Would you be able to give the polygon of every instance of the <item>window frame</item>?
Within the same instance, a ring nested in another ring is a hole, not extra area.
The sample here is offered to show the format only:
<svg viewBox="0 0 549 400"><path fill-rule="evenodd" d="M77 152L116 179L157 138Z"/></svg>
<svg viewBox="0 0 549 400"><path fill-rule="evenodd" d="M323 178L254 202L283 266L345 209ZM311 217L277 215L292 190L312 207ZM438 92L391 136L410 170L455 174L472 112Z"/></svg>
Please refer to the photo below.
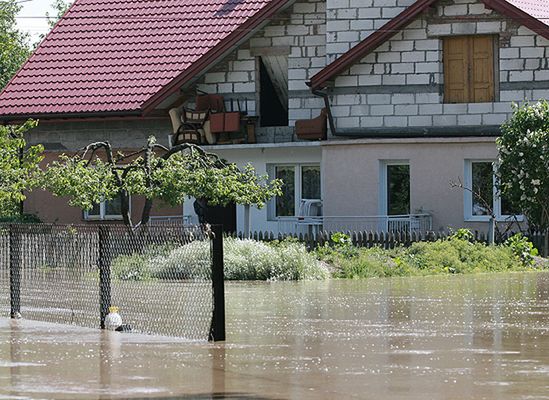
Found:
<svg viewBox="0 0 549 400"><path fill-rule="evenodd" d="M525 217L521 214L513 215L501 215L501 197L497 188L497 180L496 173L497 169L496 160L490 159L465 159L464 166L464 179L463 188L464 202L464 222L489 222L493 218L489 215L473 215L473 181L472 167L474 163L492 163L492 179L493 201L492 207L493 209L493 213L497 222L523 222Z"/></svg>
<svg viewBox="0 0 549 400"><path fill-rule="evenodd" d="M322 173L321 163L284 163L268 164L267 169L268 174L271 179L276 178L276 167L294 167L294 216L277 216L276 203L276 196L270 199L267 205L268 219L269 221L288 220L296 219L301 200L303 200L302 193L302 172L303 168L312 167L318 167L320 171L320 199L306 199L309 200L317 200L322 201L323 196Z"/></svg>
<svg viewBox="0 0 549 400"><path fill-rule="evenodd" d="M410 206L409 215L411 212L412 200L411 181L412 171L412 167L409 159L396 159L394 160L380 160L379 178L378 197L378 210L380 216L388 216L388 199L388 166L402 165L406 165L409 167L410 193L409 192L410 200Z"/></svg>
<svg viewBox="0 0 549 400"><path fill-rule="evenodd" d="M102 200L99 204L99 208L100 210L99 215L91 215L86 209L83 213L84 220L89 221L118 221L123 220L123 214L117 215L112 215L106 214L106 206L107 200ZM131 214L131 196L128 197L129 203L129 211Z"/></svg>

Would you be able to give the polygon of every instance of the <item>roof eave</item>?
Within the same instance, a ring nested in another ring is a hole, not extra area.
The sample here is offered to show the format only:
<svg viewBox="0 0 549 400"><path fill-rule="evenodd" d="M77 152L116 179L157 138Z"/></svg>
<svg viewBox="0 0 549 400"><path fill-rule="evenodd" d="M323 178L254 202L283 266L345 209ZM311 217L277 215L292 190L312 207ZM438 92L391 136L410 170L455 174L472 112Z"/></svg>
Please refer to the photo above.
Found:
<svg viewBox="0 0 549 400"><path fill-rule="evenodd" d="M510 3L504 0L481 0L487 7L514 20L547 39L549 39L549 27L548 25Z"/></svg>
<svg viewBox="0 0 549 400"><path fill-rule="evenodd" d="M0 115L0 124L4 125L19 121L23 121L29 119L35 119L44 121L59 120L65 120L69 119L74 120L97 119L119 118L123 119L130 118L143 118L142 112L139 110L132 110L128 111L102 112L61 113L48 113L22 114Z"/></svg>
<svg viewBox="0 0 549 400"><path fill-rule="evenodd" d="M345 70L369 53L369 52L378 47L395 34L414 20L419 14L427 9L438 0L419 0L384 25L350 50L342 55L337 59L311 78L309 85L312 89L321 89L325 87L326 82Z"/></svg>

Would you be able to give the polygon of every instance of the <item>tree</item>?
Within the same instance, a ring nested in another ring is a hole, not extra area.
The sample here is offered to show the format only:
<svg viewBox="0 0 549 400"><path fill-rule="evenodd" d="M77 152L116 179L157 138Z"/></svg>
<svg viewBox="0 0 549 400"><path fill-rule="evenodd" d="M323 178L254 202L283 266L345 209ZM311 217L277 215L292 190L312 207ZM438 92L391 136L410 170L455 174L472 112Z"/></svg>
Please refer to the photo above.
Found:
<svg viewBox="0 0 549 400"><path fill-rule="evenodd" d="M68 9L72 5L71 1L58 0L54 0L51 6L55 12L53 16L48 12L46 12L46 16L48 20L48 24L51 30L63 16Z"/></svg>
<svg viewBox="0 0 549 400"><path fill-rule="evenodd" d="M29 35L18 30L15 17L22 7L16 0L0 0L0 89L1 91L30 55L31 50L28 43Z"/></svg>
<svg viewBox="0 0 549 400"><path fill-rule="evenodd" d="M543 230L549 229L549 103L545 100L532 104L526 103L521 106L513 104L513 115L502 126L502 135L496 141L499 153L497 173L499 190L512 205L523 212L531 228Z"/></svg>
<svg viewBox="0 0 549 400"><path fill-rule="evenodd" d="M225 163L215 154L208 153L198 146L190 144L182 144L169 149L156 143L155 137L150 137L145 147L138 151L129 154L115 153L108 142L92 143L74 156L63 155L60 160L49 164L44 174L44 188L58 196L69 196L69 204L89 211L93 205L105 200L112 200L120 196L122 201L122 214L125 224L134 228L148 223L154 199L159 199L173 206L181 205L187 196L206 200L209 205L224 205L231 203L254 205L261 208L267 200L273 196L281 194L279 180L268 181L266 176L257 176L251 165L240 169L234 164ZM131 217L129 204L131 195L143 195L146 199L139 224L134 224Z"/></svg>
<svg viewBox="0 0 549 400"><path fill-rule="evenodd" d="M40 180L41 171L39 165L43 158L42 154L43 150L43 146L39 145L27 147L24 137L25 132L33 128L37 125L37 121L29 120L25 124L18 126L0 126L0 216L23 214L22 203L26 199L25 192L37 186Z"/></svg>

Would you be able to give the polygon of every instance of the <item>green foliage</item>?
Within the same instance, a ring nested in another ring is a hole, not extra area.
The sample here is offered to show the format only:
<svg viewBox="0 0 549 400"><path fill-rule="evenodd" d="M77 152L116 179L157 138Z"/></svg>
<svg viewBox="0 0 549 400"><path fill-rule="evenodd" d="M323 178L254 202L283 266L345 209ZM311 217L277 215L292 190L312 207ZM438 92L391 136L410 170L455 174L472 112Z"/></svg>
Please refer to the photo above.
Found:
<svg viewBox="0 0 549 400"><path fill-rule="evenodd" d="M336 258L339 262L334 276L338 278L361 279L361 278L380 277L405 276L412 275L409 267L398 258L392 258L390 253L379 247L374 247L369 249L357 249L356 255L352 257L346 257Z"/></svg>
<svg viewBox="0 0 549 400"><path fill-rule="evenodd" d="M18 204L26 198L24 192L36 187L40 182L41 171L39 165L43 158L42 154L43 150L43 146L39 145L27 147L24 135L27 131L37 126L37 121L30 120L22 125L14 126L0 126L0 216L7 216L14 215L17 211Z"/></svg>
<svg viewBox="0 0 549 400"><path fill-rule="evenodd" d="M249 240L226 238L224 244L225 276L227 280L282 280L325 279L329 277L329 273L326 267L307 251L303 244L292 241L284 241L270 244ZM196 241L186 245L175 247L166 246L162 247L155 246L147 249L141 254L119 256L113 262L113 273L116 278L121 280L180 279L205 279L209 278L210 265L210 246L208 241Z"/></svg>
<svg viewBox="0 0 549 400"><path fill-rule="evenodd" d="M53 16L48 12L46 12L46 15L50 29L53 29L59 20L61 19L73 2L69 1L59 0L54 0L51 6L55 12Z"/></svg>
<svg viewBox="0 0 549 400"><path fill-rule="evenodd" d="M316 253L320 259L332 265L336 270L334 276L342 278L359 278L422 275L491 272L504 271L527 270L535 267L532 257L537 253L531 244L522 237L516 237L503 245L497 246L471 242L472 236L469 231L464 229L458 231L446 240L439 240L435 242L420 242L414 243L408 248L401 247L390 250L386 250L376 247L369 249L356 249L356 254L350 257L338 252L327 253L322 247Z"/></svg>
<svg viewBox="0 0 549 400"><path fill-rule="evenodd" d="M323 246L319 247L316 251L318 255L321 259L327 260L331 260L339 257L350 258L355 257L358 253L358 248L352 245L352 241L350 236L341 232L337 232L332 234L330 241Z"/></svg>
<svg viewBox="0 0 549 400"><path fill-rule="evenodd" d="M81 153L71 157L64 155L57 161L51 163L44 174L43 187L57 196L68 196L70 205L90 211L94 204L104 200L112 200L119 196L127 199L129 195L141 195L149 200L158 199L172 206L179 206L188 195L197 199L206 199L210 205L225 205L231 203L251 205L261 208L269 198L280 194L281 182L277 180L269 181L267 176L257 176L253 167L248 165L241 169L234 164L226 164L213 154L207 153L196 145L182 145L169 150L156 143L155 137L150 137L146 146L141 151L128 155L118 152L115 156L109 143L101 142L91 144ZM123 211L123 216L130 214Z"/></svg>
<svg viewBox="0 0 549 400"><path fill-rule="evenodd" d="M527 217L530 225L543 230L549 227L549 103L544 100L533 104L526 103L521 106L513 105L514 111L512 117L502 125L502 136L496 140L499 153L498 170L499 188L512 205L523 212Z"/></svg>
<svg viewBox="0 0 549 400"><path fill-rule="evenodd" d="M22 8L17 0L2 0L0 3L0 90L3 89L30 55L30 47L28 43L28 35L20 31L17 27L16 20L16 16Z"/></svg>
<svg viewBox="0 0 549 400"><path fill-rule="evenodd" d="M471 230L465 228L461 228L452 233L452 234L449 239L454 239L470 241L470 242L474 240L474 236Z"/></svg>
<svg viewBox="0 0 549 400"><path fill-rule="evenodd" d="M152 276L148 260L146 256L138 254L131 255L122 255L117 257L112 263L111 267L112 273L115 279L127 281L143 281L150 280Z"/></svg>
<svg viewBox="0 0 549 400"><path fill-rule="evenodd" d="M43 176L42 186L58 196L67 196L69 199L69 204L73 206L82 208L84 210L91 210L94 204L99 203L104 200L112 200L117 197L120 189L117 187L112 166L102 160L98 157L93 160L91 164L87 161L78 156L68 156L63 154L59 157L60 161L55 161L48 165Z"/></svg>
<svg viewBox="0 0 549 400"><path fill-rule="evenodd" d="M510 248L514 255L525 265L533 266L535 262L534 257L538 255L538 250L534 247L533 243L529 241L530 240L519 233L514 235L506 240L505 245Z"/></svg>
<svg viewBox="0 0 549 400"><path fill-rule="evenodd" d="M127 190L131 192L139 192L149 198L158 198L173 206L181 204L186 196L208 199L209 205L224 205L231 203L253 205L260 208L264 206L266 200L280 193L281 182L277 180L268 183L268 176L257 176L252 166L248 165L241 169L234 164L216 165L215 159L206 158L198 152L176 153L166 160L160 159L155 159L150 163L154 165L152 179L155 185L147 187L143 184L147 179L138 168L129 175L138 185L128 185Z"/></svg>
<svg viewBox="0 0 549 400"><path fill-rule="evenodd" d="M0 214L0 219L0 223L40 223L42 222L39 217L33 214L25 214L21 215L17 214L18 215L14 214L7 216L1 216L3 214Z"/></svg>

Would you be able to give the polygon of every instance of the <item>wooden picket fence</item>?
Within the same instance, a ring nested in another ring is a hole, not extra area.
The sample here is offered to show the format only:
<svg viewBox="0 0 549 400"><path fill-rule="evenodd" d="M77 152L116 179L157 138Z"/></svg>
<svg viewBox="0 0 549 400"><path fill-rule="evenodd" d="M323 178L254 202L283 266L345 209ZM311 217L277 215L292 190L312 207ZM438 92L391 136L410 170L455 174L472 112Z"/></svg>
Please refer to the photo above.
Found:
<svg viewBox="0 0 549 400"><path fill-rule="evenodd" d="M391 249L400 246L409 246L415 242L432 242L442 239L446 239L454 233L450 232L441 231L417 232L384 232L362 231L350 231L348 232L342 232L349 236L350 239L354 246L369 248L377 246L387 249ZM242 238L247 238L266 242L291 238L298 240L306 245L307 249L313 249L331 242L332 235L341 232L321 231L314 235L299 233L274 234L273 232L254 231L247 236L242 232L229 234L228 236ZM549 250L547 247L549 232L530 232L525 234L532 242L536 247L542 256L549 256ZM488 243L488 233L476 231L473 232L475 241ZM502 235L497 235L496 239L496 243L502 243L516 232L509 232Z"/></svg>

